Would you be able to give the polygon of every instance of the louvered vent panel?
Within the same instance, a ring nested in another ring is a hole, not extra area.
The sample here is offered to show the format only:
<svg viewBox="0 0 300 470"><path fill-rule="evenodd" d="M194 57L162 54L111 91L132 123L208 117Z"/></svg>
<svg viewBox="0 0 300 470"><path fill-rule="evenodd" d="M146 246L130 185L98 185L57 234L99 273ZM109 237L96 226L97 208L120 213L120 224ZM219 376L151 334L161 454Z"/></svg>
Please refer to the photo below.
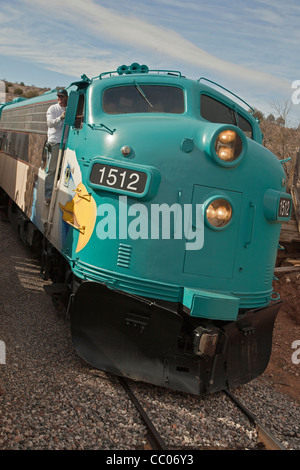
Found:
<svg viewBox="0 0 300 470"><path fill-rule="evenodd" d="M118 255L117 264L119 267L128 268L130 267L131 257L132 253L132 249L131 245L124 244L120 244L119 247Z"/></svg>

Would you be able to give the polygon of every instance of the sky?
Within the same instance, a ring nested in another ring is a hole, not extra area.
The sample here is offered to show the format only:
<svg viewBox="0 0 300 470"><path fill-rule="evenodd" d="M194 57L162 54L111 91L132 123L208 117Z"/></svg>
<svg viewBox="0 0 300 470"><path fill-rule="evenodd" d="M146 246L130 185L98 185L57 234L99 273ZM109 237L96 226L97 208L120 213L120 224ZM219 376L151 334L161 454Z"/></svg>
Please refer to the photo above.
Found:
<svg viewBox="0 0 300 470"><path fill-rule="evenodd" d="M300 0L294 0L183 0L12 0L8 2L0 0L0 79L43 87L67 86L85 74L92 79L101 73L117 69L119 65L129 65L134 62L145 64L151 69L167 69L181 71L183 75L196 80L203 77L218 83L240 96L253 107L262 111L266 116L271 113L277 116L276 108L292 105L289 115L291 125L299 126L300 120L300 98L300 82L299 58L300 44Z"/></svg>

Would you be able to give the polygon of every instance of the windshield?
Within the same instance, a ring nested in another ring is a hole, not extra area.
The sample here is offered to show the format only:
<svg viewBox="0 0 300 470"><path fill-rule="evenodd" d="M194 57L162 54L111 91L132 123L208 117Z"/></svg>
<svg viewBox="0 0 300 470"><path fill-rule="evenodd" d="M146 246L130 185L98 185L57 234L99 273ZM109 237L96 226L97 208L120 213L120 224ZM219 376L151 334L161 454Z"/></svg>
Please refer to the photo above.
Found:
<svg viewBox="0 0 300 470"><path fill-rule="evenodd" d="M144 85L136 82L132 85L109 88L105 90L103 96L103 109L105 113L112 114L137 113L171 113L180 114L184 112L184 101L183 90L179 87L155 85Z"/></svg>

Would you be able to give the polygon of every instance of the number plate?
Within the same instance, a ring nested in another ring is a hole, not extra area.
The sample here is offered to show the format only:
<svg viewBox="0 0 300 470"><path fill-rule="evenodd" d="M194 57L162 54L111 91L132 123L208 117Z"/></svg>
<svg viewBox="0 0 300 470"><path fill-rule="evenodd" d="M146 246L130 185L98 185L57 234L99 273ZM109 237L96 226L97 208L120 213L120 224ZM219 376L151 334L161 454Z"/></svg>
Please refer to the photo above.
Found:
<svg viewBox="0 0 300 470"><path fill-rule="evenodd" d="M128 192L138 194L143 194L145 190L147 181L147 173L140 171L99 163L94 163L90 176L90 182L94 185L100 186L106 188L110 188L119 192Z"/></svg>
<svg viewBox="0 0 300 470"><path fill-rule="evenodd" d="M283 217L289 218L288 217L290 216L291 202L291 198L281 197L279 201L278 212L278 217L282 218Z"/></svg>

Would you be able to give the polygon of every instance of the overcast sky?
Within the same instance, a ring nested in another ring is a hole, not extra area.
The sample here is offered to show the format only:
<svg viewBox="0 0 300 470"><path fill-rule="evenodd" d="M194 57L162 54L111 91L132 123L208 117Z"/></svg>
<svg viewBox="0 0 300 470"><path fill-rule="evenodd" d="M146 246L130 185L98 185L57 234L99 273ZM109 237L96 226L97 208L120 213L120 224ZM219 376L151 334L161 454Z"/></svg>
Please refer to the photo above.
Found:
<svg viewBox="0 0 300 470"><path fill-rule="evenodd" d="M94 77L105 71L114 70L120 65L135 62L148 65L151 70L156 68L179 70L186 76L195 79L204 76L228 88L265 113L274 112L272 104L290 101L293 93L292 82L300 79L299 59L300 43L300 0L294 0L230 0L50 0L11 0L7 3L1 0L0 19L0 78L43 87L67 86L83 74ZM297 125L300 121L300 105L293 105L292 116Z"/></svg>

